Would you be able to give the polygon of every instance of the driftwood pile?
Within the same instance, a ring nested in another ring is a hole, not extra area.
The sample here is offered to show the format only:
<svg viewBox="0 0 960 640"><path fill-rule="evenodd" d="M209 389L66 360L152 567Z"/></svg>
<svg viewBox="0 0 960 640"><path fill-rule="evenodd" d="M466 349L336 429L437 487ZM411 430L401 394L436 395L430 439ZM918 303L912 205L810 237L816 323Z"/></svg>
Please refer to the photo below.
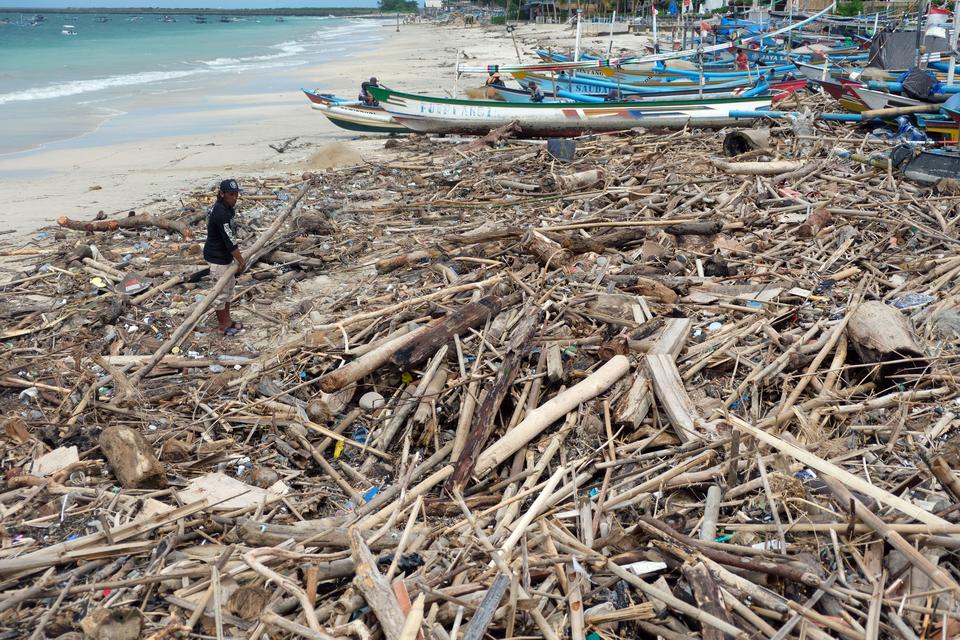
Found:
<svg viewBox="0 0 960 640"><path fill-rule="evenodd" d="M581 139L573 163L555 161L543 145L491 140L493 146L414 137L389 141L394 160L289 179L245 180L240 219L256 262L239 280L233 313L248 326L239 339L216 336L209 313L211 283L199 254L209 190L114 221L70 222L4 254L9 277L1 286L3 491L0 495L0 638L471 638L951 638L960 634L960 483L956 370L960 277L957 195L948 183L933 191L828 155L837 138L864 141L848 131L821 130L819 142L783 128L743 156L722 158L723 132L632 133Z"/></svg>

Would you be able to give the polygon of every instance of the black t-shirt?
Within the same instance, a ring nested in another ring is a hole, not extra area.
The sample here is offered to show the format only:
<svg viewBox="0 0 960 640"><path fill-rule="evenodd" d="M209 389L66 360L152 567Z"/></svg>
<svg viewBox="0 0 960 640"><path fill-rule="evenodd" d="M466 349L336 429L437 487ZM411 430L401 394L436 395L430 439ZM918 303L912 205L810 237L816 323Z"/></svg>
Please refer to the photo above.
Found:
<svg viewBox="0 0 960 640"><path fill-rule="evenodd" d="M215 264L230 264L233 259L231 252L237 248L236 237L236 228L234 222L235 210L218 200L208 213L207 218L207 236L203 251L204 258L207 262Z"/></svg>

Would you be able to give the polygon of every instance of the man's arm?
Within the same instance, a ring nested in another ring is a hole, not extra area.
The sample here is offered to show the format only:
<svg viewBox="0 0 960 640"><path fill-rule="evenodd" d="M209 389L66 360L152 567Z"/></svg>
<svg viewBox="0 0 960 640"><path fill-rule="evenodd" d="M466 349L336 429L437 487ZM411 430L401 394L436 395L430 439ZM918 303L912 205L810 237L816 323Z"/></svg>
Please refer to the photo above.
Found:
<svg viewBox="0 0 960 640"><path fill-rule="evenodd" d="M232 256L238 265L238 273L246 270L246 262L239 249L240 248L235 246L231 252Z"/></svg>

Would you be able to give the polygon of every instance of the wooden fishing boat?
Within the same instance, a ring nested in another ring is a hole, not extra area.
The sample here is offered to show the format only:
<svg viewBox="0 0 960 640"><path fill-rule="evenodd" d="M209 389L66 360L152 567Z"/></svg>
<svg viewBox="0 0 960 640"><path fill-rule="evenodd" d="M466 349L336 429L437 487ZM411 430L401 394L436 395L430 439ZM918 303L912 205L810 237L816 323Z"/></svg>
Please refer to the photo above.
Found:
<svg viewBox="0 0 960 640"><path fill-rule="evenodd" d="M953 143L960 141L960 127L957 122L948 116L941 114L913 114L917 121L917 126L927 135L933 139Z"/></svg>
<svg viewBox="0 0 960 640"><path fill-rule="evenodd" d="M916 106L928 103L923 101L893 93L879 91L870 89L865 86L853 87L850 89L866 106L868 110L874 110L901 107Z"/></svg>
<svg viewBox="0 0 960 640"><path fill-rule="evenodd" d="M331 95L303 89L304 93L309 100L313 109L320 111L332 124L347 130L366 133L389 133L404 134L411 133L409 129L395 121L381 106L370 106L357 102L348 101Z"/></svg>
<svg viewBox="0 0 960 640"><path fill-rule="evenodd" d="M730 114L731 110L761 110L770 108L771 97L690 100L638 101L630 102L553 104L549 103L527 104L453 99L411 94L378 87L370 87L372 94L395 120L416 131L430 133L464 134L483 135L496 128L517 122L522 130L519 135L526 137L554 137L575 136L590 132L620 131L638 127L665 128L727 126L738 122Z"/></svg>
<svg viewBox="0 0 960 640"><path fill-rule="evenodd" d="M865 87L864 83L847 78L843 73L824 71L828 68L824 65L818 66L800 62L796 62L795 64L808 81L820 86L829 95L836 100L843 108L856 113L864 111L868 108L859 97L852 90L857 87Z"/></svg>
<svg viewBox="0 0 960 640"><path fill-rule="evenodd" d="M575 74L583 76L593 76L634 85L657 82L691 81L699 84L701 78L700 71L667 67L662 60L651 67L646 63L637 64L627 61L617 66L601 66L593 68L578 69ZM742 79L754 79L772 72L779 77L795 69L792 62L775 66L755 66L746 71L740 71L735 69L720 71L710 70L703 73L703 80L707 83L722 83ZM538 55L543 59L555 62L563 63L568 61L565 55L539 51Z"/></svg>
<svg viewBox="0 0 960 640"><path fill-rule="evenodd" d="M621 77L613 70L609 68L579 70L574 74L557 74L550 77L559 82L567 82L571 77L574 81L583 80L588 81L593 80L637 87L650 87L654 89L665 88L671 90L688 87L696 87L700 85L699 79L692 79L678 75L664 75L651 72L647 75L641 76ZM526 71L510 72L514 79L521 82L532 76L548 77L543 74ZM716 79L704 78L704 85L727 85L738 80L726 78ZM748 83L747 79L742 80Z"/></svg>
<svg viewBox="0 0 960 640"><path fill-rule="evenodd" d="M688 84L678 85L672 83L654 86L623 85L594 79L574 78L563 81L535 74L528 74L524 77L527 83L533 82L547 95L576 101L585 97L584 101L604 101L611 89L617 89L624 100L635 101L663 100L736 97L758 95L764 91L769 90L775 102L785 98L794 92L805 88L807 83L806 79L776 82L757 89L754 83L739 81L701 86ZM525 89L509 89L497 92L501 99L508 102L528 102L529 92Z"/></svg>
<svg viewBox="0 0 960 640"><path fill-rule="evenodd" d="M559 88L555 91L543 89L545 97L543 102L560 103L568 103L580 101L595 103L606 102L607 92L598 92L596 87L592 87L590 93L571 92L565 89ZM621 94L622 101L640 101L645 102L684 99L695 99L699 97L698 90L688 88L675 91L645 95L639 95L625 92ZM493 91L499 100L512 103L530 103L530 91L522 88L498 87ZM723 88L705 87L703 93L705 97L714 99L740 96L747 88L731 89Z"/></svg>
<svg viewBox="0 0 960 640"><path fill-rule="evenodd" d="M562 91L575 94L604 96L612 89L617 88L622 95L640 98L652 97L656 95L699 95L700 84L691 82L676 82L638 85L619 83L604 79L581 76L547 76L540 74L518 73L513 75L522 86L528 87L531 81L547 94ZM704 93L728 93L738 89L749 88L754 84L745 80L737 80L732 82L704 84Z"/></svg>

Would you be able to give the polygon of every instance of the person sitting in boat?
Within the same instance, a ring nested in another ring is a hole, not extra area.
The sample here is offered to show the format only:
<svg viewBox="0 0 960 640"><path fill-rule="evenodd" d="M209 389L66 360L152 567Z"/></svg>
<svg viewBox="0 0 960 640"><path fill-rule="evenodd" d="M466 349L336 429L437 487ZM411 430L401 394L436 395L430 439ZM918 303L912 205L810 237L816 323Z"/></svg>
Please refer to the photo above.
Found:
<svg viewBox="0 0 960 640"><path fill-rule="evenodd" d="M378 81L376 77L371 77L368 81L362 82L358 100L369 106L379 106L378 102L368 90L369 87L379 87Z"/></svg>
<svg viewBox="0 0 960 640"><path fill-rule="evenodd" d="M742 49L738 49L735 61L736 66L737 70L742 71L747 71L749 66L748 59L746 52Z"/></svg>
<svg viewBox="0 0 960 640"><path fill-rule="evenodd" d="M609 90L604 98L604 102L618 102L622 100L622 96L620 90L616 87L614 87L609 89Z"/></svg>
<svg viewBox="0 0 960 640"><path fill-rule="evenodd" d="M530 102L537 103L541 103L544 99L544 95L542 91L539 86L535 83L531 81L528 85L528 88L530 92Z"/></svg>
<svg viewBox="0 0 960 640"><path fill-rule="evenodd" d="M485 84L489 87L505 87L505 84L500 74L494 71L490 71L487 79Z"/></svg>

